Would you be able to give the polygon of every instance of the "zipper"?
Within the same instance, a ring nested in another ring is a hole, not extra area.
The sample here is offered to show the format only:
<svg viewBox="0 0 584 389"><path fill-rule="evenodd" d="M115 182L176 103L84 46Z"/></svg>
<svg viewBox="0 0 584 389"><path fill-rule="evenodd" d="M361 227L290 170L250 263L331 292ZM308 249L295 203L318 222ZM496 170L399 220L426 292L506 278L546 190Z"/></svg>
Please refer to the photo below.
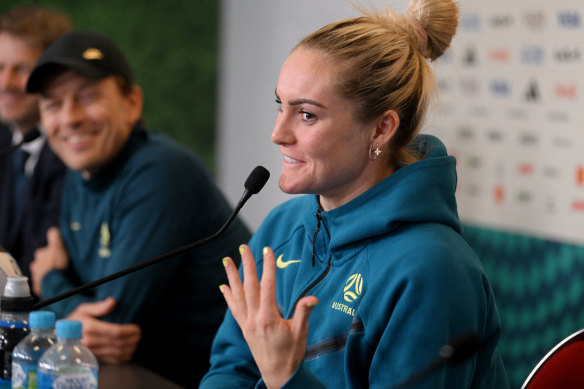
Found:
<svg viewBox="0 0 584 389"><path fill-rule="evenodd" d="M303 360L305 361L309 361L325 354L331 353L343 349L346 345L348 337L352 334L357 333L364 333L364 326L361 320L353 319L349 332L344 334L335 336L312 345L307 345Z"/></svg>
<svg viewBox="0 0 584 389"><path fill-rule="evenodd" d="M294 303L291 311L290 314L287 319L290 319L294 314L296 307L297 304L300 299L307 295L310 290L323 280L328 273L331 267L331 265L330 260L328 264L328 265L324 272L314 281L306 288L303 291L299 296Z"/></svg>
<svg viewBox="0 0 584 389"><path fill-rule="evenodd" d="M328 273L330 269L331 265L330 260L329 261L327 267L323 273L314 281L306 288L305 288L296 300L293 305L290 314L288 318L292 317L295 311L298 301L302 298L307 295L309 291L321 281ZM315 264L316 251L315 247L316 243L316 238L321 226L322 218L321 214L322 210L320 208L316 211L315 215L317 219L317 222L315 230L312 241L312 268Z"/></svg>
<svg viewBox="0 0 584 389"><path fill-rule="evenodd" d="M313 233L312 246L312 259L311 257L312 262L312 266L313 268L315 264L316 250L315 244L316 246L316 239L318 232L319 232L322 219L321 213L321 209L318 209L315 214L316 218L317 218L317 222L314 234Z"/></svg>

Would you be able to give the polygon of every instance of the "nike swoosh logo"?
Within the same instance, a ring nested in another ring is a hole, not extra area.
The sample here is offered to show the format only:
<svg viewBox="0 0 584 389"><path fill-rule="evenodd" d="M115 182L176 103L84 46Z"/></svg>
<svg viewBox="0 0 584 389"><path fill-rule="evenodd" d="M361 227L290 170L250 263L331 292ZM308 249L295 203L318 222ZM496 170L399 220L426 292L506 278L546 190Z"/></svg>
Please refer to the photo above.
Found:
<svg viewBox="0 0 584 389"><path fill-rule="evenodd" d="M283 254L279 255L276 262L276 266L281 269L283 269L292 264L301 262L301 260L294 260L284 261L282 260L283 256Z"/></svg>

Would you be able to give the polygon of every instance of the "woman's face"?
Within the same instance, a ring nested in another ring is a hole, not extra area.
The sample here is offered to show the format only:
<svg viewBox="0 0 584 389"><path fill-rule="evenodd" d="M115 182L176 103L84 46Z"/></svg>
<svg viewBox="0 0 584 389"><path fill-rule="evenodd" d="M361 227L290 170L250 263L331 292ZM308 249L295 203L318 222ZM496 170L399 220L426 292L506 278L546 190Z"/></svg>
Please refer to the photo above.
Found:
<svg viewBox="0 0 584 389"><path fill-rule="evenodd" d="M285 62L281 70L276 90L276 98L280 106L276 122L272 134L272 141L279 146L284 158L279 185L284 192L293 194L308 193L320 195L321 206L326 210L335 208L349 201L365 191L373 185L369 167L371 163L368 152L375 126L357 122L354 118L355 103L340 95L335 80L337 67L316 50L300 48L294 51Z"/></svg>

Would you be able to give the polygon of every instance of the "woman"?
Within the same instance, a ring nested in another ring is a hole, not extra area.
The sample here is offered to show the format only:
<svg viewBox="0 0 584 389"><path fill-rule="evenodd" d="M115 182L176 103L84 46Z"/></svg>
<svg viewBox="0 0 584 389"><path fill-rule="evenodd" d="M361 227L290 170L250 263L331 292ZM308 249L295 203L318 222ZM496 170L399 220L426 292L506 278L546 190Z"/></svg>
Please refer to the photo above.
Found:
<svg viewBox="0 0 584 389"><path fill-rule="evenodd" d="M437 138L417 135L437 86L427 59L437 59L449 45L456 29L458 9L451 0L411 0L406 17L392 12L365 12L363 17L331 23L300 41L283 65L275 92L280 109L271 139L280 147L284 160L279 185L284 192L310 194L292 199L271 212L248 245L241 245L242 266L240 275L230 257L223 260L230 283L220 287L230 308L214 341L210 369L200 387L305 387L353 388L358 387L394 387L420 372L437 357L439 348L453 338L470 330L478 336L481 347L461 364L449 365L430 374L421 382L427 388L506 388L508 383L497 347L500 325L493 294L479 260L462 238L454 194L456 183L455 161Z"/></svg>

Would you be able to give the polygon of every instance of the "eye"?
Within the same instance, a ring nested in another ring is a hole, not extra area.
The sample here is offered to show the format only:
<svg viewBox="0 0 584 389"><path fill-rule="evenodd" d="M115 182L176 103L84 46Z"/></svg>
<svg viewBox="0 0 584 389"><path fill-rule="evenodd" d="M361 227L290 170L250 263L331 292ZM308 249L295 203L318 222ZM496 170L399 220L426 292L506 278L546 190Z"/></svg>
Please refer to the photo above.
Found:
<svg viewBox="0 0 584 389"><path fill-rule="evenodd" d="M46 99L48 100L43 100L40 104L40 108L46 112L54 112L58 110L60 102L56 99Z"/></svg>
<svg viewBox="0 0 584 389"><path fill-rule="evenodd" d="M278 112L282 112L282 103L280 99L278 98L276 98L275 101L278 105Z"/></svg>
<svg viewBox="0 0 584 389"><path fill-rule="evenodd" d="M20 75L28 76L30 74L31 70L32 69L28 66L24 65L20 65L16 67L16 72Z"/></svg>
<svg viewBox="0 0 584 389"><path fill-rule="evenodd" d="M300 114L302 118L302 120L307 121L313 121L315 118L316 120L316 115L312 114L312 113L305 111L300 111Z"/></svg>
<svg viewBox="0 0 584 389"><path fill-rule="evenodd" d="M81 104L93 102L98 96L98 94L96 91L92 90L88 90L79 94L78 99Z"/></svg>

